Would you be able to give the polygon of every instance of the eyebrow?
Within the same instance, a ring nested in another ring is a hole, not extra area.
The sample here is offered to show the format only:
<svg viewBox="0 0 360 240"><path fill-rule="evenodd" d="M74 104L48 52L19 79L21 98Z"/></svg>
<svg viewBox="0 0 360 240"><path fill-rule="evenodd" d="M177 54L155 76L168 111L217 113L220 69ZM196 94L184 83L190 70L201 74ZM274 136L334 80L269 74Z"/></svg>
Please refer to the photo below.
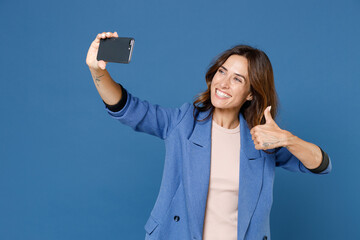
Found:
<svg viewBox="0 0 360 240"><path fill-rule="evenodd" d="M234 74L236 75L243 78L246 82L247 81L245 77L243 75L236 73ZM227 71L229 70L223 66L219 66L221 67Z"/></svg>

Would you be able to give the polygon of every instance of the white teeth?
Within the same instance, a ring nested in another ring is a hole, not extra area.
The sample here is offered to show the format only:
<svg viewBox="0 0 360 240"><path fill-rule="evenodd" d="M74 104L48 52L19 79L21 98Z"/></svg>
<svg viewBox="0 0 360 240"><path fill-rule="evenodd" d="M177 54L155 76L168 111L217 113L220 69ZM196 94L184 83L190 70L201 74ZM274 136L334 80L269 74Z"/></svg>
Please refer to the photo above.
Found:
<svg viewBox="0 0 360 240"><path fill-rule="evenodd" d="M222 97L230 98L230 96L218 90L216 90L216 94Z"/></svg>

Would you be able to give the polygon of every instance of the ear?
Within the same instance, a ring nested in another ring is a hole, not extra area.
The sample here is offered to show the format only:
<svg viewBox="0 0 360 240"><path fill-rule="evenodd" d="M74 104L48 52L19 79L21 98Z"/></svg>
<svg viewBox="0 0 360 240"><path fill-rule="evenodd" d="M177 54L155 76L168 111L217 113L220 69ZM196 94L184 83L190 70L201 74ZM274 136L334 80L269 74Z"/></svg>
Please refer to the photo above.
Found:
<svg viewBox="0 0 360 240"><path fill-rule="evenodd" d="M251 101L253 98L252 93L249 93L247 97L246 96L246 100Z"/></svg>

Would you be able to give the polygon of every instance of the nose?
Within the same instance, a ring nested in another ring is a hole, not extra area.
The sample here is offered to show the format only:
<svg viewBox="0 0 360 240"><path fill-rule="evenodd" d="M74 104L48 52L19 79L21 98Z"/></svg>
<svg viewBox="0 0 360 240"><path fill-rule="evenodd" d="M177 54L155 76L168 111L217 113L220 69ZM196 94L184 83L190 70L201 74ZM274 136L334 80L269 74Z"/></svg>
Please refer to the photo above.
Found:
<svg viewBox="0 0 360 240"><path fill-rule="evenodd" d="M230 77L224 77L221 82L220 85L222 88L228 88L230 83Z"/></svg>

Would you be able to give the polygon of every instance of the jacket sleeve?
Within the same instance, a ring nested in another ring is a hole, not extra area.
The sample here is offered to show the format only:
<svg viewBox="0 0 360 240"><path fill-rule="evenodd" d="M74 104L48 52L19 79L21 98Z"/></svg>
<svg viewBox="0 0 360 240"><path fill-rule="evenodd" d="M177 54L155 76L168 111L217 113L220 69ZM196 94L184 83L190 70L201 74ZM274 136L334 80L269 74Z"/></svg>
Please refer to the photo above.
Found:
<svg viewBox="0 0 360 240"><path fill-rule="evenodd" d="M142 100L134 96L122 87L123 91L122 98L118 104L114 105L110 105L105 104L106 111L115 119L137 131L147 133L158 137L165 140L169 134L180 122L191 107L191 103L185 103L179 108L168 108L162 107L156 104L152 104L145 100ZM127 102L123 102L125 98Z"/></svg>
<svg viewBox="0 0 360 240"><path fill-rule="evenodd" d="M311 173L316 174L325 174L329 173L332 169L332 166L330 158L326 152L325 152L319 147L322 153L322 162L318 168L314 169L309 169L305 167L301 161L288 151L285 147L283 147L276 149L275 157L276 159L276 165L277 167L281 167L290 171L295 172Z"/></svg>

